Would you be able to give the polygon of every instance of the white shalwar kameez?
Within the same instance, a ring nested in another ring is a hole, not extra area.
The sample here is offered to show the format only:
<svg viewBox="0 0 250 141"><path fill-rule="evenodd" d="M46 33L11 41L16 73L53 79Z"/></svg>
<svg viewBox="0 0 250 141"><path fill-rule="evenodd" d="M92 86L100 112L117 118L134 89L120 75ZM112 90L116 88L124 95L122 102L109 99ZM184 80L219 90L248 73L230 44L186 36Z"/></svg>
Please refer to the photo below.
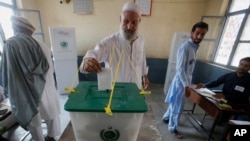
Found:
<svg viewBox="0 0 250 141"><path fill-rule="evenodd" d="M119 59L121 55L123 49L124 53L121 59L121 62L117 79L116 81L119 82L129 82L136 83L139 89L143 88L142 87L142 76L147 75L148 71L145 54L144 45L144 38L140 35L138 35L137 39L133 42L132 47L129 42L129 41L125 39L121 36L119 32L117 32L106 38L97 44L94 50L89 50L84 57L81 66L82 69L83 67L84 58L94 58L98 60L99 62L103 62L108 63L111 68L112 69L113 77L114 79L114 76ZM109 62L112 57L112 62L109 64ZM83 70L80 71L83 72ZM132 61L132 66L131 64Z"/></svg>
<svg viewBox="0 0 250 141"><path fill-rule="evenodd" d="M47 72L46 77L46 81L44 89L38 109L39 113L35 116L33 118L31 122L27 127L31 133L31 135L33 131L33 138L34 140L43 141L44 139L41 126L41 119L45 120L45 122L47 126L47 132L48 136L53 137L60 135L61 131L60 130L60 118L59 120L60 108L59 99L57 94L57 90L56 90L54 77L53 75L54 71L54 67L51 56L51 53L48 47L42 42L38 40L36 40L39 44L49 64L49 69Z"/></svg>

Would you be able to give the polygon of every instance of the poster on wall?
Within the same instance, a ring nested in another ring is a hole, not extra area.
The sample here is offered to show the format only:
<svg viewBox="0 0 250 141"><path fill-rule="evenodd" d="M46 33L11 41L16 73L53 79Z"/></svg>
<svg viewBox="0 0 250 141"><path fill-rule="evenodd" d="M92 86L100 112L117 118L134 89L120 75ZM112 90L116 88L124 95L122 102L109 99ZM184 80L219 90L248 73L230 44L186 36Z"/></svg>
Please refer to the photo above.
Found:
<svg viewBox="0 0 250 141"><path fill-rule="evenodd" d="M134 0L135 2L136 3L140 6L141 10L142 16L150 16L151 14L152 4L152 0Z"/></svg>
<svg viewBox="0 0 250 141"><path fill-rule="evenodd" d="M92 0L74 0L73 4L74 8L74 13L77 14L89 15L92 14L92 8L93 10L92 6L93 8L92 4Z"/></svg>

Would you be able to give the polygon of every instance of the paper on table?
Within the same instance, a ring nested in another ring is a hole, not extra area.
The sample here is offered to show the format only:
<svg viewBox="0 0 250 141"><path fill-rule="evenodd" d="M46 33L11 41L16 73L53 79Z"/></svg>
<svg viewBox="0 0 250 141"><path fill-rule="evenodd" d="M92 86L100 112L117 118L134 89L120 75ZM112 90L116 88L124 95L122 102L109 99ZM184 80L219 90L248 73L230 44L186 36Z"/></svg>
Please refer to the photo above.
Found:
<svg viewBox="0 0 250 141"><path fill-rule="evenodd" d="M211 96L216 94L210 90L206 88L198 88L200 89L195 89L196 92L204 96L213 98L215 97Z"/></svg>
<svg viewBox="0 0 250 141"><path fill-rule="evenodd" d="M112 73L110 68L102 68L102 71L101 72L97 74L98 80L98 90L111 90L112 86Z"/></svg>
<svg viewBox="0 0 250 141"><path fill-rule="evenodd" d="M206 88L203 88L195 89L195 87L192 87L197 93L204 96L218 101L222 103L227 103L227 100L223 98L217 98L213 96L213 95L217 94L212 91Z"/></svg>

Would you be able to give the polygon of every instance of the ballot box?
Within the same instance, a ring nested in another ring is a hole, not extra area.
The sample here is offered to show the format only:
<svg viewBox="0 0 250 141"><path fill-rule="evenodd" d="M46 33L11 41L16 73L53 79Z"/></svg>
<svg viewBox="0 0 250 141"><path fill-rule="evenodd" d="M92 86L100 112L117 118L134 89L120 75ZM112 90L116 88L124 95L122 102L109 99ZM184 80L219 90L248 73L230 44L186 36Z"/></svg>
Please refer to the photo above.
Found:
<svg viewBox="0 0 250 141"><path fill-rule="evenodd" d="M110 97L110 90L99 91L97 82L91 81L82 81L75 89L75 93L70 94L68 99L64 106L64 109L69 112L71 120L76 141L136 141L139 131L144 113L148 111L148 107L146 103L143 95L140 95L140 91L135 83L116 83L113 95L111 102L111 106L112 115L107 115L104 108L108 105Z"/></svg>

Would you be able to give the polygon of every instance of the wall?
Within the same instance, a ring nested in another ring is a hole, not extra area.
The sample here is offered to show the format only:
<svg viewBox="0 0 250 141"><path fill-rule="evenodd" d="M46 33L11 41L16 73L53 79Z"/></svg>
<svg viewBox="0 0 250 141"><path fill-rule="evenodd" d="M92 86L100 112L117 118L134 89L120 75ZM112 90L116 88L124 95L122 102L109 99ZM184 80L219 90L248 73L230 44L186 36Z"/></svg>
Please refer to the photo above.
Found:
<svg viewBox="0 0 250 141"><path fill-rule="evenodd" d="M207 83L211 81L215 80L220 76L227 73L234 71L236 70L233 70L229 69L213 64L209 63L205 61L197 61L195 67L193 74L193 82L194 84L201 83ZM223 87L221 86L217 87L213 89L219 89Z"/></svg>
<svg viewBox="0 0 250 141"><path fill-rule="evenodd" d="M153 83L164 83L167 67L167 60L169 53L173 34L178 31L189 32L194 23L200 21L202 16L219 16L224 15L228 0L152 0L152 11L151 16L143 16L139 31L145 36L146 42L146 54L149 67L149 80ZM73 4L72 0L69 4L60 4L58 0L18 0L21 1L19 5L24 8L40 10L45 34L45 40L48 45L50 44L48 29L49 26L71 27L75 27L76 31L77 53L78 51L78 64L81 60L81 56L83 56L88 49L94 48L95 44L106 36L119 30L119 21L120 11L124 3L132 0L93 0L93 13L90 15L78 15L73 13ZM202 44L197 55L199 60L209 60L213 51L214 47L215 46L209 47L205 44ZM193 76L198 82L210 80L204 76L207 70L201 71L196 69L194 73L198 75ZM95 74L79 74L80 80L90 80L96 79ZM222 68L222 70L215 69L215 71L224 72ZM209 71L215 73L214 78L217 76L217 72ZM202 64L198 63L197 67ZM196 79L195 78L203 78L201 79Z"/></svg>
<svg viewBox="0 0 250 141"><path fill-rule="evenodd" d="M93 14L89 15L78 15L73 13L73 2L61 4L60 5L59 0L20 0L22 8L40 10L45 34L45 41L49 46L50 44L48 29L49 26L56 26L75 27L76 31L76 37L78 55L84 55L87 50L94 47L96 43L106 36L119 30L119 21L120 11L124 3L131 0L93 0ZM224 0L152 0L152 11L151 16L143 16L139 31L145 36L146 42L146 56L150 58L167 58L170 50L170 46L173 34L177 31L190 31L192 26L195 22L200 21L201 17L208 14L217 16L223 13L221 10Z"/></svg>
<svg viewBox="0 0 250 141"><path fill-rule="evenodd" d="M218 77L222 75L236 70L227 69L218 65L212 64L206 61L197 60L193 74L193 78L192 82L195 84L200 83L207 83L211 81L216 80ZM168 65L168 59L167 59L147 58L147 62L150 69L149 70L148 77L150 81L150 83L164 84L165 82L165 77ZM85 74L79 73L79 80L82 81L95 81L97 80L97 76L96 73L91 73ZM78 64L79 66L82 60L82 56L78 56ZM213 89L220 89L223 87L221 86L218 86Z"/></svg>
<svg viewBox="0 0 250 141"><path fill-rule="evenodd" d="M206 16L208 17L203 20L209 24L209 30L205 37L207 39L217 39L219 35L220 34L218 34L221 28L220 24L221 25L223 25L223 19L222 17L218 18L218 16L223 16L225 13L226 9L228 5L228 0L209 0L206 11L204 16ZM197 55L197 58L201 60L212 60L213 58L214 53L216 49L216 42L212 41L206 41L204 40L200 45ZM215 17L213 19L213 16L217 16Z"/></svg>

